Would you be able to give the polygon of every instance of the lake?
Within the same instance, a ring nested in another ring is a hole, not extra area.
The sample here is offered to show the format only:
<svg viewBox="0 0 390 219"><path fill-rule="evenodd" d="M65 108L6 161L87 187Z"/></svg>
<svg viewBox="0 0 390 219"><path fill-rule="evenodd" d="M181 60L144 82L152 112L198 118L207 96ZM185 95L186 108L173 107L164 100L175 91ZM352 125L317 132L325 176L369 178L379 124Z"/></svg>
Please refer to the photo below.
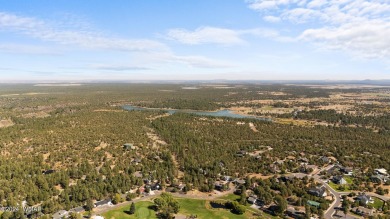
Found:
<svg viewBox="0 0 390 219"><path fill-rule="evenodd" d="M243 119L253 119L272 122L271 121L273 120L269 118L260 117L249 115L244 115L238 114L230 110L224 109L225 110L214 111L210 111L190 110L167 109L157 108L149 108L133 106L129 105L125 105L124 107L123 105L123 109L130 111L134 110L137 111L153 110L160 111L160 110L165 111L171 115L178 112L183 113L188 113L203 116L221 117L225 117Z"/></svg>

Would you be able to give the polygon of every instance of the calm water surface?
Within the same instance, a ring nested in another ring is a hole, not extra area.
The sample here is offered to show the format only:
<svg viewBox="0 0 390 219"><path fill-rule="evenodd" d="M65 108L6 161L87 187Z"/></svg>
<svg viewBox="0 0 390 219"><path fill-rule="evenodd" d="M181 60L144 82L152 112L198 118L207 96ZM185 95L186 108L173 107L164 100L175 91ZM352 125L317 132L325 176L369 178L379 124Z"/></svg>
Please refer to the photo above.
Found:
<svg viewBox="0 0 390 219"><path fill-rule="evenodd" d="M182 110L170 109L152 108L136 107L138 106L124 105L123 108L130 111L133 110L137 111L152 110L162 110L167 112L172 115L173 114L177 112L194 114L196 115L207 116L220 117L241 118L247 118L260 120L267 121L273 121L269 118L260 117L248 115L243 115L235 113L233 111L225 109L224 110L214 111L208 111L188 110Z"/></svg>

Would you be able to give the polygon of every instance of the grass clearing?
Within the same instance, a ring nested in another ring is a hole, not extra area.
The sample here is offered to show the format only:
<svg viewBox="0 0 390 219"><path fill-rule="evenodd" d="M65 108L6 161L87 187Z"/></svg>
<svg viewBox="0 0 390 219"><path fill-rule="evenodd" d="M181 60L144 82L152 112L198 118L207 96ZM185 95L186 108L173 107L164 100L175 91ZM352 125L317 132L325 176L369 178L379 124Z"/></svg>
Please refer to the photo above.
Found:
<svg viewBox="0 0 390 219"><path fill-rule="evenodd" d="M197 218L202 219L206 219L210 218L217 219L245 219L254 218L252 213L247 211L245 214L241 215L237 215L230 212L230 210L224 209L214 209L210 206L209 202L205 200L187 199L176 199L178 200L181 207L179 213L186 215L197 215Z"/></svg>
<svg viewBox="0 0 390 219"><path fill-rule="evenodd" d="M221 199L231 201L238 201L240 198L240 196L235 194L229 194L227 195L226 195L220 198Z"/></svg>
<svg viewBox="0 0 390 219"><path fill-rule="evenodd" d="M148 207L154 206L152 202L145 201L141 201L143 202L139 202L135 203L136 209L136 210L135 214L131 215L130 216L127 212L130 208L130 204L120 208L109 211L103 214L104 218L109 219L157 219L156 214L157 213Z"/></svg>
<svg viewBox="0 0 390 219"><path fill-rule="evenodd" d="M368 205L371 206L374 208L378 209L382 208L383 204L383 201L381 199L374 197L373 196L374 202L374 203Z"/></svg>
<svg viewBox="0 0 390 219"><path fill-rule="evenodd" d="M341 185L333 183L335 182L329 181L328 185L334 189L335 190L339 192L349 192L351 191L350 188L349 184L350 186L353 182L353 179L349 176L345 176L344 179L346 180L347 184Z"/></svg>

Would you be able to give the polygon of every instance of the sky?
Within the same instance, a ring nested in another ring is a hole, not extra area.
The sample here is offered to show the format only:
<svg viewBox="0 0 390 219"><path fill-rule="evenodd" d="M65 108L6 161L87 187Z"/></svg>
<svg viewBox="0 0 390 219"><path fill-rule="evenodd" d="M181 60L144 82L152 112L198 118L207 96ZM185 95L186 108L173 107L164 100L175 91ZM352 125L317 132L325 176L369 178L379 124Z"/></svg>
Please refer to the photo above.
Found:
<svg viewBox="0 0 390 219"><path fill-rule="evenodd" d="M0 81L53 80L212 80L220 79L235 80L341 80L390 79L390 0L163 0L95 0L91 1L69 0L11 0L0 0Z"/></svg>

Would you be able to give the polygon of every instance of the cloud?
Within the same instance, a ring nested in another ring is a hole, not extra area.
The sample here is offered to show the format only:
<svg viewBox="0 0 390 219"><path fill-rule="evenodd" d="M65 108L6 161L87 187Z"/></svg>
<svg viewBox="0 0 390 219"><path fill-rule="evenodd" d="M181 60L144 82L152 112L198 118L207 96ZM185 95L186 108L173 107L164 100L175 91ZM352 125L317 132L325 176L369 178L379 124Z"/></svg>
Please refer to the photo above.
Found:
<svg viewBox="0 0 390 219"><path fill-rule="evenodd" d="M35 55L39 54L40 55L59 55L62 53L58 51L52 51L54 50L48 47L31 45L21 44L17 44L9 43L7 44L0 44L0 51L9 53L13 53L30 54Z"/></svg>
<svg viewBox="0 0 390 219"><path fill-rule="evenodd" d="M331 49L343 50L352 53L357 56L365 58L381 58L390 57L390 22L377 21L375 22L371 21L369 22L365 22L358 25L352 24L347 24L336 27L329 27L313 29L307 29L298 37L303 40L313 41L320 44L320 46L324 46Z"/></svg>
<svg viewBox="0 0 390 219"><path fill-rule="evenodd" d="M98 49L116 51L132 52L138 57L138 61L142 63L141 67L137 65L123 65L109 64L105 65L101 64L97 65L89 66L89 68L107 71L135 71L150 70L142 65L150 64L155 62L166 63L172 62L185 64L195 68L220 68L231 67L232 65L222 61L212 59L202 56L190 55L192 56L182 56L174 54L169 47L164 44L157 41L145 39L127 39L109 36L100 32L91 30L88 24L82 21L79 25L77 18L65 22L57 21L48 21L30 17L21 16L4 12L0 12L0 32L11 32L20 34L46 42L53 42L62 45L72 45L76 46L68 48L75 48L90 49L94 50ZM233 30L219 28L205 27L197 30L192 33L176 29L169 32L170 37L175 38L189 44L206 43L222 43L220 44L241 43L245 42L239 36L240 34ZM0 51L13 52L32 54L53 54L58 52L51 48L45 47L17 44L0 44Z"/></svg>
<svg viewBox="0 0 390 219"><path fill-rule="evenodd" d="M0 31L10 31L22 34L47 42L53 42L65 45L74 45L88 49L104 49L122 51L135 51L158 50L163 50L167 49L165 45L156 41L144 39L126 39L115 37L105 35L99 32L81 29L64 29L63 27L54 25L50 22L30 17L24 17L4 12L0 12Z"/></svg>
<svg viewBox="0 0 390 219"><path fill-rule="evenodd" d="M390 57L390 39L389 35L390 25L390 4L388 0L283 0L247 0L248 7L259 12L266 21L279 21L293 24L299 26L294 30L302 30L294 39L309 42L313 42L321 48L340 50L345 51L359 57L383 59Z"/></svg>
<svg viewBox="0 0 390 219"><path fill-rule="evenodd" d="M227 68L234 67L232 64L221 61L211 59L201 56L173 56L171 60L183 63L184 63L192 67L201 68Z"/></svg>
<svg viewBox="0 0 390 219"><path fill-rule="evenodd" d="M211 43L227 45L236 44L241 44L245 41L240 38L240 34L233 30L223 28L211 27L205 26L207 27L200 27L193 31L182 29L174 29L168 30L168 33L166 35L168 39L179 41L181 43L194 45Z"/></svg>
<svg viewBox="0 0 390 219"><path fill-rule="evenodd" d="M99 70L114 71L137 71L150 70L151 68L135 66L117 65L92 65L91 68Z"/></svg>
<svg viewBox="0 0 390 219"><path fill-rule="evenodd" d="M200 27L193 31L182 29L172 29L168 31L166 38L177 41L184 44L194 45L205 44L209 44L234 45L242 45L246 43L244 39L244 35L249 35L268 38L272 37L276 40L283 41L289 40L287 37L281 37L277 31L271 29L261 28L245 29L239 30L222 28L214 27Z"/></svg>
<svg viewBox="0 0 390 219"><path fill-rule="evenodd" d="M279 17L268 15L269 16L264 16L263 19L268 22L275 23L280 22L281 20L281 18Z"/></svg>

